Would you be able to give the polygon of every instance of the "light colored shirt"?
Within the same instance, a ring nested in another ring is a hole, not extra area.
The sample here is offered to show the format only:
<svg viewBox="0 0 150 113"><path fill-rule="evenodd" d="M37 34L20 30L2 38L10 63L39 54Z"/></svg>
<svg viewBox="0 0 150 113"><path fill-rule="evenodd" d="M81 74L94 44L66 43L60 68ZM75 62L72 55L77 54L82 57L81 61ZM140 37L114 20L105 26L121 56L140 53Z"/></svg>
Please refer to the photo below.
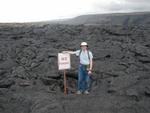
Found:
<svg viewBox="0 0 150 113"><path fill-rule="evenodd" d="M80 53L80 56L79 60L80 58L80 63L86 65L88 65L90 63L89 59L90 58L91 61L93 58L92 52L88 50L87 52L87 50L85 51L82 50L82 52L81 50L77 50L75 51L76 57L77 55L78 57ZM89 57L88 56L88 51L89 53ZM81 55L80 52L80 51L81 51Z"/></svg>

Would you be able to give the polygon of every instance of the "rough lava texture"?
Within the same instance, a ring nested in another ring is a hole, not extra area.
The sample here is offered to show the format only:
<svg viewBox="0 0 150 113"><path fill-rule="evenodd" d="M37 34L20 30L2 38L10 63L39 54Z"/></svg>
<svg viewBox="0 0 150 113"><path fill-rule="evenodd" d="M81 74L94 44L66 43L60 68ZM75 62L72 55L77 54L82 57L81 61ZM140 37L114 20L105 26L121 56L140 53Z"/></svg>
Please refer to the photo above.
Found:
<svg viewBox="0 0 150 113"><path fill-rule="evenodd" d="M109 26L111 25L71 25L49 24L43 24L0 24L0 113L150 113L150 40L150 25L135 25L131 26L115 25ZM89 49L94 53L94 68L92 78L92 86L90 95L75 95L77 78L78 60L76 56L71 55L72 69L67 71L68 95L63 95L63 72L58 71L57 62L57 53L66 50L74 50L79 49L80 42L87 41L89 44Z"/></svg>

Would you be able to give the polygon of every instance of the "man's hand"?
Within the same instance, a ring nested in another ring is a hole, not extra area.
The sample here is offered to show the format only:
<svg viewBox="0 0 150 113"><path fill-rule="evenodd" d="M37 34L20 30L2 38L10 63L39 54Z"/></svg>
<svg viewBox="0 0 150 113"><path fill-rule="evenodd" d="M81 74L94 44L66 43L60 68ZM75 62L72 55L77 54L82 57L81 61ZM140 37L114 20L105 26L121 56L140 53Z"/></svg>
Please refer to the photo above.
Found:
<svg viewBox="0 0 150 113"><path fill-rule="evenodd" d="M91 75L92 73L92 71L90 69L88 72L88 75Z"/></svg>

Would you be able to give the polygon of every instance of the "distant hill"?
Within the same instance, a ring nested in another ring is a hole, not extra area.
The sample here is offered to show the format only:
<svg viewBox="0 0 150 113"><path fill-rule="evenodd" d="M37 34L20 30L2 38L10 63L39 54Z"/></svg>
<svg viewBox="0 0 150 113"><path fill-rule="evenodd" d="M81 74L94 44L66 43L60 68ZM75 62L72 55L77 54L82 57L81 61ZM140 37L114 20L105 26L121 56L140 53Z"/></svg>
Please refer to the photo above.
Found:
<svg viewBox="0 0 150 113"><path fill-rule="evenodd" d="M135 13L120 13L104 14L95 14L87 15L83 15L70 19L60 21L56 21L59 23L64 24L106 24L121 25L131 25L129 24L136 25L143 25L150 24L150 12L137 12Z"/></svg>

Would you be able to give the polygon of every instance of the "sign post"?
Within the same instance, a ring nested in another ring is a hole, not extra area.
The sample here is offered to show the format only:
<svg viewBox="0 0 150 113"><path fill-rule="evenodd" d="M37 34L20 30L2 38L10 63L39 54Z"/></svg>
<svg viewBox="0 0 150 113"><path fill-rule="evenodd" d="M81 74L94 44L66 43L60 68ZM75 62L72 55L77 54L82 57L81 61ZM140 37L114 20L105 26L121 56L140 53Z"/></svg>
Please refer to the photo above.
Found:
<svg viewBox="0 0 150 113"><path fill-rule="evenodd" d="M67 94L67 80L66 73L66 69L70 69L71 67L70 58L70 54L66 53L58 53L58 66L59 70L63 70L64 72L64 94Z"/></svg>
<svg viewBox="0 0 150 113"><path fill-rule="evenodd" d="M67 81L66 74L66 70L64 70L64 94L67 94Z"/></svg>

